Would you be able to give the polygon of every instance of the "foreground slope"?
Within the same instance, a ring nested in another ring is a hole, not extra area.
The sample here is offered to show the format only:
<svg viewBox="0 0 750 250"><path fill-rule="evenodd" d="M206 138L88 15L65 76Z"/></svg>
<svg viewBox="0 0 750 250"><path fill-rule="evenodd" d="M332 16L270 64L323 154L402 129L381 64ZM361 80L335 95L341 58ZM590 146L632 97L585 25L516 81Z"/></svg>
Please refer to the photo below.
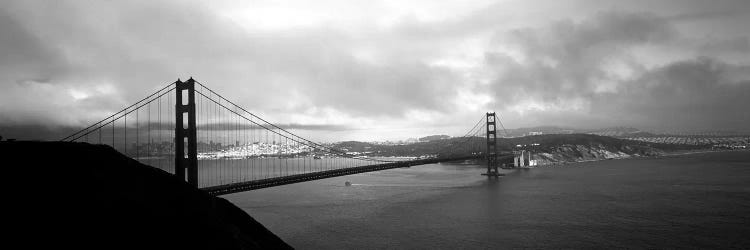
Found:
<svg viewBox="0 0 750 250"><path fill-rule="evenodd" d="M51 142L0 142L0 159L6 186L5 209L10 208L9 217L14 220L5 223L5 227L12 230L10 238L27 247L45 246L106 249L113 248L161 248L228 249L291 248L242 210L222 198L211 196L193 187L164 171L144 165L119 153L109 146L97 146L81 143Z"/></svg>

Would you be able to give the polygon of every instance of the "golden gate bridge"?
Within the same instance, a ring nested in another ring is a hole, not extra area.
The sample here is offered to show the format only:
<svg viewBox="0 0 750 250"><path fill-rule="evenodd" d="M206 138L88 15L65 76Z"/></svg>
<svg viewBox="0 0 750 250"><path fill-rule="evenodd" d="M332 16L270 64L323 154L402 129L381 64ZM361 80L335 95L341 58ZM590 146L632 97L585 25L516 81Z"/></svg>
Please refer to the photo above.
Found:
<svg viewBox="0 0 750 250"><path fill-rule="evenodd" d="M135 103L103 119L62 139L66 141L109 145L124 154L142 163L164 170L213 195L218 195L334 177L382 170L443 162L470 160L483 160L488 170L482 174L494 179L502 175L498 169L504 159L513 158L512 154L499 152L497 141L497 125L502 125L495 112L484 114L464 136L450 139L449 143L432 147L427 157L402 159L383 157L363 157L332 146L314 142L302 137L279 125L274 124L256 115L222 96L191 77L188 81L176 80Z"/></svg>

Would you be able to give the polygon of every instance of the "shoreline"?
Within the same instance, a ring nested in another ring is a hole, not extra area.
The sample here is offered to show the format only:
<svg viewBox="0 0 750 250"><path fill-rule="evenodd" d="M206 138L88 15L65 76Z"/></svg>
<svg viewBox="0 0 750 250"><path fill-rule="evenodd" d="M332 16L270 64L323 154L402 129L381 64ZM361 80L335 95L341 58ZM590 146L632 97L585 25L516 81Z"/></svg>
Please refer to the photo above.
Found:
<svg viewBox="0 0 750 250"><path fill-rule="evenodd" d="M558 162L547 164L539 165L532 167L527 168L536 168L553 167L581 163L594 162L612 160L642 159L653 159L668 158L680 156L709 153L732 152L750 152L750 149L741 149L739 150L695 150L679 151L671 152L653 156L635 156L619 158L614 158L592 159L574 161Z"/></svg>

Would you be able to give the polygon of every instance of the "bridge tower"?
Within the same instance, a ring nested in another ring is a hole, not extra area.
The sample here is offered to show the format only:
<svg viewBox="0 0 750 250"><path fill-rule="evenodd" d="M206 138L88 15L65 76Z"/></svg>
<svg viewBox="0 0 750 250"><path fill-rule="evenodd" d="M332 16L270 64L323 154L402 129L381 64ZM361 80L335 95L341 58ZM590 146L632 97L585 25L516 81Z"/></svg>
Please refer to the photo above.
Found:
<svg viewBox="0 0 750 250"><path fill-rule="evenodd" d="M496 116L494 112L488 112L486 115L486 139L487 145L486 149L487 167L487 173L483 174L491 178L494 177L496 178L505 175L498 172L498 168L499 162L497 158L498 156L497 142L496 125Z"/></svg>
<svg viewBox="0 0 750 250"><path fill-rule="evenodd" d="M176 95L175 110L176 115L175 130L175 175L184 180L187 169L187 182L191 185L197 187L198 183L197 158L197 140L196 119L195 96L195 82L191 77L188 81L183 82L178 79L175 83L176 87L175 91Z"/></svg>

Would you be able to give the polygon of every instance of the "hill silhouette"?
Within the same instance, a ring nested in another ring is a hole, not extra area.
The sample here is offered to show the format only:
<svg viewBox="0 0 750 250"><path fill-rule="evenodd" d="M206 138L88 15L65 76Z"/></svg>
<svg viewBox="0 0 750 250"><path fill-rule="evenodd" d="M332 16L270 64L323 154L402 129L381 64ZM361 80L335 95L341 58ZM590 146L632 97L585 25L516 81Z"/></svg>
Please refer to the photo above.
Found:
<svg viewBox="0 0 750 250"><path fill-rule="evenodd" d="M557 154L570 154L561 149L576 146L578 150L586 148L586 150L594 148L598 150L606 150L630 155L651 156L678 150L688 150L705 149L706 146L663 144L620 139L612 137L589 134L546 134L539 135L509 138L498 138L498 150L508 152L521 149L531 149L537 152ZM467 138L455 137L447 139L399 145L382 145L363 142L357 142L351 141L335 144L335 147L352 152L367 152L372 156L422 156L436 154L465 154L472 151L483 151L486 146L486 139L482 137L473 137Z"/></svg>
<svg viewBox="0 0 750 250"><path fill-rule="evenodd" d="M47 247L79 249L84 248L109 249L116 248L139 249L143 248L188 249L251 249L272 248L291 249L288 245L239 208L222 198L211 196L166 172L140 163L119 153L108 146L61 142L0 142L0 156L10 196L6 196L5 209L10 208L9 216L13 220L4 222L5 227L11 230L11 244L19 248L34 248Z"/></svg>

